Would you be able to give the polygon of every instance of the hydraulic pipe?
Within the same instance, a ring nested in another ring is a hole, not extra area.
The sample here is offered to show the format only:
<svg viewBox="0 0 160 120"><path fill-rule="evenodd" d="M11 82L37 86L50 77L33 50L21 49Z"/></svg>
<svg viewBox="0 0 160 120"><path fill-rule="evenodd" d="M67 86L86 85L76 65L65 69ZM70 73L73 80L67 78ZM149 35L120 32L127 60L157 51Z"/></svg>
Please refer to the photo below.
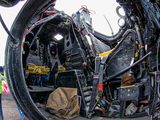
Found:
<svg viewBox="0 0 160 120"><path fill-rule="evenodd" d="M136 62L130 66L115 74L105 78L103 82L103 83L108 81L123 73L127 71L138 64L151 54L152 52L151 51L148 53Z"/></svg>
<svg viewBox="0 0 160 120"><path fill-rule="evenodd" d="M107 36L97 32L96 30L94 33L93 33L95 37L98 37L96 38L100 39L105 42L114 42L121 38L124 33L127 29L128 26L126 24L122 29L121 27L118 33L112 36Z"/></svg>

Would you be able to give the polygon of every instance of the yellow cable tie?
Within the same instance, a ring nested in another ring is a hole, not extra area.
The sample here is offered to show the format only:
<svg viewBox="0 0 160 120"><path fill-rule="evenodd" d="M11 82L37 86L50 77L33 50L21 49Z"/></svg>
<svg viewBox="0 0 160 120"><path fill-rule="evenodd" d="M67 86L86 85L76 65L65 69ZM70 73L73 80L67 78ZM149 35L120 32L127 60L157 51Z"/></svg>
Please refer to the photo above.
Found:
<svg viewBox="0 0 160 120"><path fill-rule="evenodd" d="M70 25L66 22L64 22L65 25Z"/></svg>
<svg viewBox="0 0 160 120"><path fill-rule="evenodd" d="M141 62L144 63L148 63L145 61Z"/></svg>
<svg viewBox="0 0 160 120"><path fill-rule="evenodd" d="M136 59L138 56L138 54L136 54L135 57Z"/></svg>
<svg viewBox="0 0 160 120"><path fill-rule="evenodd" d="M140 49L144 48L144 46L140 46Z"/></svg>
<svg viewBox="0 0 160 120"><path fill-rule="evenodd" d="M105 56L111 53L113 50L112 50L105 52L98 55L101 57Z"/></svg>

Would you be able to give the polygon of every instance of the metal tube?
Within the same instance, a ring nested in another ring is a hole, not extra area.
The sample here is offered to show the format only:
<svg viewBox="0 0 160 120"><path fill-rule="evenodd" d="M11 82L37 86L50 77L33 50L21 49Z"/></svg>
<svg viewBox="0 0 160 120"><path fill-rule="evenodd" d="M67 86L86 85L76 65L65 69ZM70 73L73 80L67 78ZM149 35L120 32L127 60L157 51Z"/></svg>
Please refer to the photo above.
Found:
<svg viewBox="0 0 160 120"><path fill-rule="evenodd" d="M148 53L136 62L130 66L115 74L111 76L105 78L103 82L103 83L108 81L123 73L127 71L133 67L135 66L142 61L152 53L151 51Z"/></svg>
<svg viewBox="0 0 160 120"><path fill-rule="evenodd" d="M38 35L41 30L45 24L44 22L40 27L33 39L29 47L29 51L30 50Z"/></svg>

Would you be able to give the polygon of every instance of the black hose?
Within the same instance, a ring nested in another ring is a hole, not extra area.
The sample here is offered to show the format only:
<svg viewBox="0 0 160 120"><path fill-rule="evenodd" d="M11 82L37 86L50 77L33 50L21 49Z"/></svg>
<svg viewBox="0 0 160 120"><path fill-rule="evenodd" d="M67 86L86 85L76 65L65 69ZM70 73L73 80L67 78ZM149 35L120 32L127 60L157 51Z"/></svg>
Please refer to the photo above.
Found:
<svg viewBox="0 0 160 120"><path fill-rule="evenodd" d="M158 41L157 52L157 71L159 71L159 53L160 41Z"/></svg>
<svg viewBox="0 0 160 120"><path fill-rule="evenodd" d="M103 82L106 82L110 80L123 73L127 71L138 64L151 54L152 52L151 51L148 53L136 62L130 66L115 74L105 78Z"/></svg>
<svg viewBox="0 0 160 120"><path fill-rule="evenodd" d="M135 22L135 26L138 38L138 39L140 46L140 59L143 55L144 57L144 45L140 31L138 24Z"/></svg>
<svg viewBox="0 0 160 120"><path fill-rule="evenodd" d="M136 16L131 16L132 21L134 21L134 25L136 29L138 39L140 47L140 58L142 58L143 57L145 53L145 49L144 45L141 34L140 29L138 24L138 20ZM145 69L145 64L142 68L142 64L139 65L140 69L139 76L137 77L138 79L142 77L142 74L143 70L142 70L144 66Z"/></svg>
<svg viewBox="0 0 160 120"><path fill-rule="evenodd" d="M116 7L116 11L117 15L121 18L126 16L124 14L124 16L119 13L119 9L123 8L120 6L118 6Z"/></svg>
<svg viewBox="0 0 160 120"><path fill-rule="evenodd" d="M159 76L157 82L158 80L157 85L158 83L157 88L157 94L160 99L160 77L159 79L160 76Z"/></svg>
<svg viewBox="0 0 160 120"><path fill-rule="evenodd" d="M95 37L105 42L115 42L122 37L122 36L127 29L128 27L128 25L126 25L122 28L120 28L118 33L112 36L107 36L100 33L96 31L93 33Z"/></svg>
<svg viewBox="0 0 160 120"><path fill-rule="evenodd" d="M10 37L14 44L15 42L16 44L16 39L14 37L10 32L4 22L0 13L0 21L3 27L7 33Z"/></svg>
<svg viewBox="0 0 160 120"><path fill-rule="evenodd" d="M154 115L155 104L156 100L156 96L157 92L156 93L157 87L157 82L155 77L154 82L156 83L154 83L155 85L154 90L154 94L152 104L153 105L149 108L151 108L150 113L150 115ZM157 76L155 75L156 78Z"/></svg>

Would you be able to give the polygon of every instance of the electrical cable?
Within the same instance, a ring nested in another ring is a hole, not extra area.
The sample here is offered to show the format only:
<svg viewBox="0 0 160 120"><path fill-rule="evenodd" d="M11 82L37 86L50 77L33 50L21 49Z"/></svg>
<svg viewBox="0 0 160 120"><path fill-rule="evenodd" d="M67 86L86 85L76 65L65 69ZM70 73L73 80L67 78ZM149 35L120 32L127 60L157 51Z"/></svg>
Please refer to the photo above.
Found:
<svg viewBox="0 0 160 120"><path fill-rule="evenodd" d="M104 17L108 24L110 28L112 36L114 35L113 29L112 29L111 25L105 15L104 16Z"/></svg>
<svg viewBox="0 0 160 120"><path fill-rule="evenodd" d="M106 113L108 110L107 108L106 111L104 111L99 108L98 110L101 111L102 113ZM108 107L107 107L108 108Z"/></svg>
<svg viewBox="0 0 160 120"><path fill-rule="evenodd" d="M33 83L33 87L35 84L36 80L36 76L34 74L33 76L35 79Z"/></svg>
<svg viewBox="0 0 160 120"><path fill-rule="evenodd" d="M42 84L41 78L41 74L40 73L39 78L38 83L37 81L38 86L41 86Z"/></svg>
<svg viewBox="0 0 160 120"><path fill-rule="evenodd" d="M42 77L44 77L46 79L50 78L49 77L49 72L47 77L43 75Z"/></svg>
<svg viewBox="0 0 160 120"><path fill-rule="evenodd" d="M55 14L58 12L54 11L46 11L48 10L44 11L44 13Z"/></svg>
<svg viewBox="0 0 160 120"><path fill-rule="evenodd" d="M26 35L37 26L43 23L45 23L57 17L57 16L61 16L61 15L57 13L58 14L53 14L47 17L41 19L35 23L30 27L26 33Z"/></svg>

